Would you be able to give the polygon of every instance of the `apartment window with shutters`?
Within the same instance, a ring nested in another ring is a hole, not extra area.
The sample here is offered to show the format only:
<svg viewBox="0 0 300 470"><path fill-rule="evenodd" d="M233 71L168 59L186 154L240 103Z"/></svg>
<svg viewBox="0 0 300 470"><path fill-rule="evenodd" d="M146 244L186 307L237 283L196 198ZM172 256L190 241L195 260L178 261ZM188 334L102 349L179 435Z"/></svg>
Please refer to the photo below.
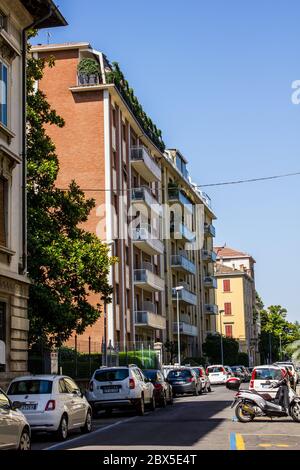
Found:
<svg viewBox="0 0 300 470"><path fill-rule="evenodd" d="M7 220L8 216L7 211L8 187L8 183L6 179L0 177L0 245L6 247L7 245Z"/></svg>
<svg viewBox="0 0 300 470"><path fill-rule="evenodd" d="M227 338L232 338L233 336L233 329L232 325L225 325L225 334Z"/></svg>
<svg viewBox="0 0 300 470"><path fill-rule="evenodd" d="M8 68L4 63L0 61L0 122L6 126L8 125Z"/></svg>
<svg viewBox="0 0 300 470"><path fill-rule="evenodd" d="M6 340L6 305L4 302L0 302L0 340L4 342L5 344ZM0 362L0 372L5 372L5 364L1 364Z"/></svg>
<svg viewBox="0 0 300 470"><path fill-rule="evenodd" d="M223 291L226 292L230 292L231 290L230 280L223 280Z"/></svg>
<svg viewBox="0 0 300 470"><path fill-rule="evenodd" d="M224 311L225 315L232 315L232 305L229 301L228 303L225 303L224 306Z"/></svg>

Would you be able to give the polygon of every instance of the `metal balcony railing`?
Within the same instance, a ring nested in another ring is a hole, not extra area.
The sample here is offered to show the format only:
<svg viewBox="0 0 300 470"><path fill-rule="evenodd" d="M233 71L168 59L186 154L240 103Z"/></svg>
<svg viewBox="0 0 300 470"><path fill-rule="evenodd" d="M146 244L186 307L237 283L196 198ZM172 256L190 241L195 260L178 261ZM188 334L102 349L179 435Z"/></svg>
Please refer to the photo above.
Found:
<svg viewBox="0 0 300 470"><path fill-rule="evenodd" d="M131 198L133 202L144 202L148 207L156 212L162 213L162 209L161 205L158 201L153 195L150 189L146 187L140 187L142 188L138 188L132 189L131 194Z"/></svg>
<svg viewBox="0 0 300 470"><path fill-rule="evenodd" d="M210 262L215 263L217 259L217 256L215 252L213 251L207 250L203 250L202 252L203 260L206 261Z"/></svg>
<svg viewBox="0 0 300 470"><path fill-rule="evenodd" d="M215 227L211 224L205 224L204 227L204 231L205 235L215 237L216 235L216 231Z"/></svg>
<svg viewBox="0 0 300 470"><path fill-rule="evenodd" d="M166 327L166 319L160 315L146 311L135 311L135 325L138 326L149 327L155 329L159 329L164 330Z"/></svg>
<svg viewBox="0 0 300 470"><path fill-rule="evenodd" d="M160 180L161 178L161 170L157 163L155 161L149 154L147 150L144 146L135 146L131 147L131 160L132 164L140 163L140 164L144 165L147 169L153 176L153 180ZM140 170L142 170L142 166L141 165Z"/></svg>
<svg viewBox="0 0 300 470"><path fill-rule="evenodd" d="M181 268L188 272L192 274L196 274L196 267L194 263L192 262L187 258L181 254L179 255L172 255L171 258L171 265L172 267Z"/></svg>
<svg viewBox="0 0 300 470"><path fill-rule="evenodd" d="M195 337L198 336L198 330L197 326L192 325L184 322L179 322L179 325L180 334L185 334L183 335L191 336ZM178 332L178 323L174 321L173 326L173 334L177 334Z"/></svg>
<svg viewBox="0 0 300 470"><path fill-rule="evenodd" d="M206 276L204 279L204 285L205 287L214 288L216 289L217 287L217 279L213 276Z"/></svg>
<svg viewBox="0 0 300 470"><path fill-rule="evenodd" d="M177 292L178 294L178 300L188 304L196 306L197 304L197 295L192 292L188 290L188 286L186 286L184 282L180 284L184 287L183 289L178 291L174 288L172 288L172 298L173 300L177 300Z"/></svg>
<svg viewBox="0 0 300 470"><path fill-rule="evenodd" d="M205 313L208 314L217 315L218 313L218 306L214 304L205 304Z"/></svg>
<svg viewBox="0 0 300 470"><path fill-rule="evenodd" d="M182 223L172 223L171 226L171 233L173 233L175 238L178 239L183 239L189 242L194 242L196 238L196 234L190 230L187 226Z"/></svg>
<svg viewBox="0 0 300 470"><path fill-rule="evenodd" d="M169 188L168 191L168 197L169 201L171 201L178 202L191 211L193 210L193 206L194 204L187 198L183 192L183 191L178 188Z"/></svg>

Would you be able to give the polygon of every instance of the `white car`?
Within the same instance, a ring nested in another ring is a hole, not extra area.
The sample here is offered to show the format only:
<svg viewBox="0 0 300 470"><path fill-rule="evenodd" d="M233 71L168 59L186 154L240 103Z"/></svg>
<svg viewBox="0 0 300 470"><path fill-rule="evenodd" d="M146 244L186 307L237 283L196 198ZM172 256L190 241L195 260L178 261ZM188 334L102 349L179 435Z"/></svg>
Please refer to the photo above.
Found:
<svg viewBox="0 0 300 470"><path fill-rule="evenodd" d="M225 384L229 376L224 366L222 365L212 365L207 367L206 372L208 376L209 380L211 384Z"/></svg>
<svg viewBox="0 0 300 470"><path fill-rule="evenodd" d="M65 440L70 430L80 429L84 433L90 432L92 427L92 413L91 408L86 399L75 382L67 376L41 375L36 376L29 376L19 377L15 379L10 383L7 394L12 402L20 402L20 408L27 419L30 425L32 431L54 432L59 440Z"/></svg>
<svg viewBox="0 0 300 470"><path fill-rule="evenodd" d="M284 367L288 369L290 376L290 380L292 388L296 391L298 380L298 375L296 369L296 368L292 362L277 362L273 364L276 365L280 367Z"/></svg>
<svg viewBox="0 0 300 470"><path fill-rule="evenodd" d="M283 373L282 369L278 366L274 365L265 365L263 366L258 366L253 369L251 378L249 386L249 390L253 390L261 393L265 393L269 395L274 399L279 388L272 388L276 383L283 378Z"/></svg>
<svg viewBox="0 0 300 470"><path fill-rule="evenodd" d="M30 450L31 444L31 440L30 427L22 412L17 409L17 406L13 406L6 394L0 389L0 450Z"/></svg>
<svg viewBox="0 0 300 470"><path fill-rule="evenodd" d="M95 371L91 379L89 386L89 390L87 393L87 398L92 408L94 416L100 410L105 410L108 416L115 409L130 408L134 407L137 411L139 415L143 415L145 410L145 405L148 405L153 411L155 408L155 402L154 387L150 380L145 377L140 369L136 366L132 365L127 367L103 367Z"/></svg>

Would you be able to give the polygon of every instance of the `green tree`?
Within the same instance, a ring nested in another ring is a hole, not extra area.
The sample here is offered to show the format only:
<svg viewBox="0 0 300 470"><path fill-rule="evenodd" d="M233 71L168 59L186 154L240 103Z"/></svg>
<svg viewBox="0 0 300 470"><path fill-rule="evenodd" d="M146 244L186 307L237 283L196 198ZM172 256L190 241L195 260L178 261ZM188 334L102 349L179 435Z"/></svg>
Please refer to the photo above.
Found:
<svg viewBox="0 0 300 470"><path fill-rule="evenodd" d="M285 347L290 343L300 338L299 325L286 321L287 310L279 305L274 305L265 310L261 310L260 314L261 322L261 331L259 347L263 362L273 362L280 359L280 343L281 345L281 352L284 353Z"/></svg>
<svg viewBox="0 0 300 470"><path fill-rule="evenodd" d="M203 351L211 363L221 363L221 338L220 334L215 334L213 335L208 335L204 344L203 345ZM224 365L235 365L238 363L239 345L238 341L232 338L228 338L223 336L223 345L224 361Z"/></svg>
<svg viewBox="0 0 300 470"><path fill-rule="evenodd" d="M66 192L58 189L55 184L59 170L59 163L54 144L46 133L45 126L54 125L62 128L65 122L50 106L44 94L34 89L35 82L42 78L44 67L54 67L54 60L37 59L28 56L27 77L28 103L27 109L28 121L28 186L28 269L31 282L29 304L30 334L30 343L35 344L40 341L50 345L59 346L70 337L73 332L79 334L83 333L87 326L91 325L99 318L101 311L100 300L110 303L111 287L108 282L109 267L115 260L110 257L108 247L99 240L95 235L84 230L83 226L95 204L94 200L85 198L84 194L73 180ZM90 297L95 293L100 302L93 306Z"/></svg>

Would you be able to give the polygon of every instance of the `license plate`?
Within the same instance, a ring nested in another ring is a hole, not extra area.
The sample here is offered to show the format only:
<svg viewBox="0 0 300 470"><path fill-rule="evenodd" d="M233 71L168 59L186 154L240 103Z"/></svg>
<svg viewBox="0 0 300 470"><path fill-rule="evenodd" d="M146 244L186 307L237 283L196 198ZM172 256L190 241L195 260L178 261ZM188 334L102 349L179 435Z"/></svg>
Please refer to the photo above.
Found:
<svg viewBox="0 0 300 470"><path fill-rule="evenodd" d="M108 388L103 388L103 393L117 393L119 392L119 388L117 387L106 387Z"/></svg>
<svg viewBox="0 0 300 470"><path fill-rule="evenodd" d="M24 404L23 406L22 404L21 410L27 411L30 410L36 410L37 406L36 404Z"/></svg>
<svg viewBox="0 0 300 470"><path fill-rule="evenodd" d="M262 384L262 388L268 388L271 386L267 384Z"/></svg>
<svg viewBox="0 0 300 470"><path fill-rule="evenodd" d="M176 385L181 385L185 382L182 381L180 382L178 381L173 383Z"/></svg>
<svg viewBox="0 0 300 470"><path fill-rule="evenodd" d="M210 375L214 376L219 376L219 374L217 373L214 373Z"/></svg>

